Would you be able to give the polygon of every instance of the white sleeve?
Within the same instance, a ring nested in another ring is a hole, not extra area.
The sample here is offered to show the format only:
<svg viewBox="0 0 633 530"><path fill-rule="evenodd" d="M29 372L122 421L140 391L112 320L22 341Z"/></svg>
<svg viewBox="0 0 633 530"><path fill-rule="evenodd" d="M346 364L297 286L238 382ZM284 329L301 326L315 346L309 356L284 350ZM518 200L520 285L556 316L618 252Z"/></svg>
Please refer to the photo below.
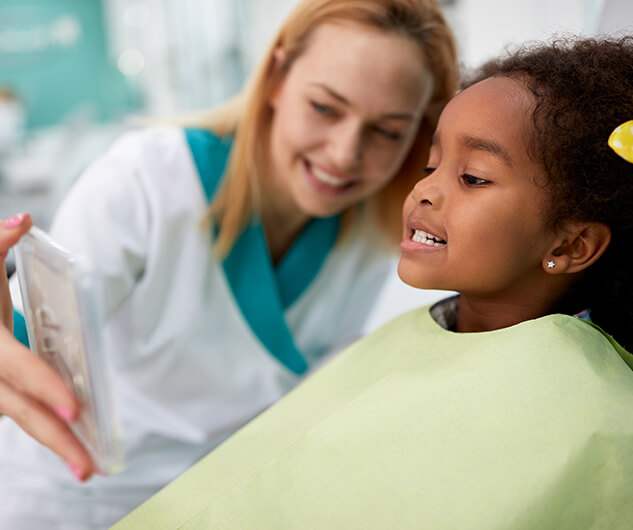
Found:
<svg viewBox="0 0 633 530"><path fill-rule="evenodd" d="M53 238L66 249L86 260L97 273L100 280L104 306L104 316L110 314L127 296L143 273L147 250L150 215L148 192L143 173L142 150L139 145L138 133L127 133L81 175L64 200L54 218L50 231Z"/></svg>

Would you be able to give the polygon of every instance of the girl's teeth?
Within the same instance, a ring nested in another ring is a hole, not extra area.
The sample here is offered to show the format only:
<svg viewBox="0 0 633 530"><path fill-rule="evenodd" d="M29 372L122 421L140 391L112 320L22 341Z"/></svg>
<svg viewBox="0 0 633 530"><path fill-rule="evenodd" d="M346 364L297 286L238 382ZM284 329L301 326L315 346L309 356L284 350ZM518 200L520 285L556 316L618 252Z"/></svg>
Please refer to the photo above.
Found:
<svg viewBox="0 0 633 530"><path fill-rule="evenodd" d="M445 246L446 242L436 236L421 230L414 230L413 234L411 238L413 241L431 246L438 247Z"/></svg>
<svg viewBox="0 0 633 530"><path fill-rule="evenodd" d="M328 185L336 187L341 187L345 185L346 181L335 177L313 166L311 169L314 176L320 181Z"/></svg>

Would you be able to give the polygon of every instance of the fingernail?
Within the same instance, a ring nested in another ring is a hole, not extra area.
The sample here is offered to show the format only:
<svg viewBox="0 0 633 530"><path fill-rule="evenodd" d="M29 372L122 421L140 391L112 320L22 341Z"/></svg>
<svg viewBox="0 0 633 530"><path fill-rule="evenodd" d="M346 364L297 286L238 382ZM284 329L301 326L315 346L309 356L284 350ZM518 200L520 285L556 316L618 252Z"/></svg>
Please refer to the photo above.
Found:
<svg viewBox="0 0 633 530"><path fill-rule="evenodd" d="M68 463L69 468L73 474L78 480L83 482L85 479L84 474L79 467L72 463Z"/></svg>
<svg viewBox="0 0 633 530"><path fill-rule="evenodd" d="M5 228L14 228L18 226L23 222L27 215L26 213L19 213L5 220L4 220L3 224Z"/></svg>
<svg viewBox="0 0 633 530"><path fill-rule="evenodd" d="M55 410L59 417L68 422L72 422L72 415L70 411L70 410L65 407L61 406L55 408Z"/></svg>

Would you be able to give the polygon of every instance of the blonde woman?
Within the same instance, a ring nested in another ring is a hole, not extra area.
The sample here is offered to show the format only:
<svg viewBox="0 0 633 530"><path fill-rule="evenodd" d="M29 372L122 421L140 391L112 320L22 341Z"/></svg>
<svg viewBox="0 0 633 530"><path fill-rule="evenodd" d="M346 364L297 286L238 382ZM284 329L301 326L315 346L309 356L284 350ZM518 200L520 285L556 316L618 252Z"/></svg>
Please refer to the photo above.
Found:
<svg viewBox="0 0 633 530"><path fill-rule="evenodd" d="M457 73L453 38L436 4L431 0L305 0L289 15L249 84L236 99L183 128L173 127L150 128L125 135L84 173L60 208L51 230L53 237L70 250L89 257L104 279L104 343L114 372L113 385L125 436L126 471L109 477L91 476L98 470L66 424L79 415L79 403L48 368L29 354L3 328L0 343L0 412L16 421L0 420L0 526L16 528L100 528L117 520L197 461L238 428L289 391L324 353L358 335L387 270L387 249L400 238L399 204L421 173L437 113L455 90ZM29 216L19 214L0 227L0 252L5 252L31 224ZM10 312L5 302L3 319L10 330ZM17 336L20 316L15 317Z"/></svg>

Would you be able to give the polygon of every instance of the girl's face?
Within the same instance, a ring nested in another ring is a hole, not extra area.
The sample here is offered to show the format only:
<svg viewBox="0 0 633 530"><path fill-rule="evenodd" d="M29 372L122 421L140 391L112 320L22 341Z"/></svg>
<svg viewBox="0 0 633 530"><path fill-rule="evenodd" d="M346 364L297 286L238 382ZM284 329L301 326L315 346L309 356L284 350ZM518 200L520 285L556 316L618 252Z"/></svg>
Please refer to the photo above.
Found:
<svg viewBox="0 0 633 530"><path fill-rule="evenodd" d="M272 188L278 203L300 217L333 215L376 192L392 178L403 162L416 135L420 121L432 91L432 79L424 67L424 57L418 45L411 39L358 25L336 25L326 24L316 28L310 37L308 47L295 61L274 92L270 101L273 111L271 130Z"/></svg>
<svg viewBox="0 0 633 530"><path fill-rule="evenodd" d="M403 210L404 228L399 274L406 283L419 288L448 289L501 301L526 300L543 281L543 259L555 241L555 233L544 222L543 209L548 197L544 188L544 171L529 156L526 147L527 132L534 102L532 97L518 81L500 77L486 79L463 91L449 102L441 115L431 149L426 177L419 181L405 202Z"/></svg>

